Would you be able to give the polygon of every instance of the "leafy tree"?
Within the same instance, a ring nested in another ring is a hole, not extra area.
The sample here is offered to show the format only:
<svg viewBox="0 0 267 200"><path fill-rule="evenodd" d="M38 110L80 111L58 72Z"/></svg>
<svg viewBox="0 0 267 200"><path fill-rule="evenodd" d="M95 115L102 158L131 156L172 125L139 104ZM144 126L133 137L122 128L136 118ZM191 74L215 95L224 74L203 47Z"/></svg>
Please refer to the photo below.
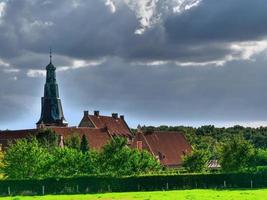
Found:
<svg viewBox="0 0 267 200"><path fill-rule="evenodd" d="M41 145L46 148L50 149L58 146L58 135L51 129L42 129L37 133L36 138Z"/></svg>
<svg viewBox="0 0 267 200"><path fill-rule="evenodd" d="M1 149L0 151L0 171L3 169L4 165L3 161L4 157L4 153Z"/></svg>
<svg viewBox="0 0 267 200"><path fill-rule="evenodd" d="M82 169L82 174L86 174L95 175L100 174L102 166L100 160L100 154L99 152L94 150L90 150L84 154L84 161Z"/></svg>
<svg viewBox="0 0 267 200"><path fill-rule="evenodd" d="M208 162L210 158L210 153L207 151L202 149L200 150L193 150L190 154L183 157L183 167L185 167L188 172L203 172L203 171L207 170L208 164Z"/></svg>
<svg viewBox="0 0 267 200"><path fill-rule="evenodd" d="M127 146L127 142L125 138L119 137L114 137L108 144L104 146L103 150L100 155L101 171L103 173L109 174L117 176L136 174L154 172L158 171L161 168L159 163L152 155L145 151L135 150L131 149Z"/></svg>
<svg viewBox="0 0 267 200"><path fill-rule="evenodd" d="M238 171L246 168L250 166L251 161L253 158L255 154L255 150L253 146L250 142L245 140L242 136L237 135L230 139L220 147L220 158L219 156L221 166L224 171Z"/></svg>
<svg viewBox="0 0 267 200"><path fill-rule="evenodd" d="M154 173L160 171L162 167L160 165L159 161L154 158L148 151L144 150L140 151L141 150L133 149L135 150L130 150L132 151L131 158L133 158L136 154L137 159L130 159L131 164L132 168L132 174L143 174Z"/></svg>
<svg viewBox="0 0 267 200"><path fill-rule="evenodd" d="M89 146L88 141L85 135L83 135L81 141L80 150L84 153L85 153L89 151Z"/></svg>
<svg viewBox="0 0 267 200"><path fill-rule="evenodd" d="M5 175L12 179L19 179L36 178L40 178L45 173L44 170L48 160L51 159L48 157L50 157L48 153L44 148L39 146L37 141L34 137L32 140L23 139L19 140L17 140L14 144L10 145L6 152L3 160L4 166L3 170Z"/></svg>
<svg viewBox="0 0 267 200"><path fill-rule="evenodd" d="M81 175L83 170L84 164L84 156L82 152L75 149L67 148L69 147L62 148L56 147L58 148L54 148L51 152L51 154L52 160L51 158L47 166L47 173L46 173L48 177L68 177L76 175Z"/></svg>
<svg viewBox="0 0 267 200"><path fill-rule="evenodd" d="M66 137L65 142L64 140L64 145L67 147L78 150L82 149L81 148L81 140L79 135L77 134L73 134L73 135Z"/></svg>
<svg viewBox="0 0 267 200"><path fill-rule="evenodd" d="M267 166L267 150L263 149L257 149L255 153L255 165L258 166Z"/></svg>

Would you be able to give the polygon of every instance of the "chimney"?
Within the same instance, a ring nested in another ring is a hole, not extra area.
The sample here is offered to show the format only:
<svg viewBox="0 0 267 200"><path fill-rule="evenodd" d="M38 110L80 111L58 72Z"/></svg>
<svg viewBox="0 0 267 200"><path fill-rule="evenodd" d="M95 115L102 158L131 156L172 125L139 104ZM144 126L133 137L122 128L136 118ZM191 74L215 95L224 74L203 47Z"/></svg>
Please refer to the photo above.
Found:
<svg viewBox="0 0 267 200"><path fill-rule="evenodd" d="M120 119L124 120L124 115L120 115Z"/></svg>
<svg viewBox="0 0 267 200"><path fill-rule="evenodd" d="M99 116L99 111L94 111L94 116Z"/></svg>
<svg viewBox="0 0 267 200"><path fill-rule="evenodd" d="M118 119L118 113L112 113L112 117L115 119Z"/></svg>
<svg viewBox="0 0 267 200"><path fill-rule="evenodd" d="M142 150L143 149L143 145L142 141L137 141L137 148L138 150Z"/></svg>
<svg viewBox="0 0 267 200"><path fill-rule="evenodd" d="M64 147L64 138L61 134L59 137L60 137L59 147L62 148Z"/></svg>
<svg viewBox="0 0 267 200"><path fill-rule="evenodd" d="M84 116L88 116L89 115L89 111L84 111Z"/></svg>

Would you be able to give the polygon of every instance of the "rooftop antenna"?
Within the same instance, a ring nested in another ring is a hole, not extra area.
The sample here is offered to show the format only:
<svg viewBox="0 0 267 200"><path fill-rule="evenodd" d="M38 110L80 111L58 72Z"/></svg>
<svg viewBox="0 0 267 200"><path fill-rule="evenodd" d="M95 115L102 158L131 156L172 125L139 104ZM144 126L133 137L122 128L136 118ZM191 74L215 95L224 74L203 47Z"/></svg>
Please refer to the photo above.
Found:
<svg viewBox="0 0 267 200"><path fill-rule="evenodd" d="M52 51L50 47L50 57L49 55L50 59L50 63L52 63Z"/></svg>

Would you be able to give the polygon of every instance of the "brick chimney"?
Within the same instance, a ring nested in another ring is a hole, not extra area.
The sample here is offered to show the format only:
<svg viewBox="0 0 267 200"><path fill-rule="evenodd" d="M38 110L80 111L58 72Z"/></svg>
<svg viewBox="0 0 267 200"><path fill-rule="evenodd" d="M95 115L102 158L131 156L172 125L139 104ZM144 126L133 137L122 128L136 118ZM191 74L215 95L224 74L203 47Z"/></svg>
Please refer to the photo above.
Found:
<svg viewBox="0 0 267 200"><path fill-rule="evenodd" d="M112 117L115 119L118 119L118 113L112 113Z"/></svg>
<svg viewBox="0 0 267 200"><path fill-rule="evenodd" d="M84 116L89 116L89 111L84 111Z"/></svg>
<svg viewBox="0 0 267 200"><path fill-rule="evenodd" d="M101 112L97 111L94 111L94 116L99 116L99 113Z"/></svg>
<svg viewBox="0 0 267 200"><path fill-rule="evenodd" d="M124 115L120 115L120 119L124 120Z"/></svg>
<svg viewBox="0 0 267 200"><path fill-rule="evenodd" d="M143 145L142 141L137 141L136 145L137 143L137 148L138 150L142 150L143 149Z"/></svg>

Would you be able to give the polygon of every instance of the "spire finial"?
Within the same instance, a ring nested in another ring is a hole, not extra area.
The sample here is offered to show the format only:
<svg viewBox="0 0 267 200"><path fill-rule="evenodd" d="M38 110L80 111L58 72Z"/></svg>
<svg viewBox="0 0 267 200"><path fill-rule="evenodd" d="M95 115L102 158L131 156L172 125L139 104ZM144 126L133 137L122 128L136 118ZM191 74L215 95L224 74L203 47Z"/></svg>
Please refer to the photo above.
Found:
<svg viewBox="0 0 267 200"><path fill-rule="evenodd" d="M52 51L50 47L50 63L52 63Z"/></svg>

